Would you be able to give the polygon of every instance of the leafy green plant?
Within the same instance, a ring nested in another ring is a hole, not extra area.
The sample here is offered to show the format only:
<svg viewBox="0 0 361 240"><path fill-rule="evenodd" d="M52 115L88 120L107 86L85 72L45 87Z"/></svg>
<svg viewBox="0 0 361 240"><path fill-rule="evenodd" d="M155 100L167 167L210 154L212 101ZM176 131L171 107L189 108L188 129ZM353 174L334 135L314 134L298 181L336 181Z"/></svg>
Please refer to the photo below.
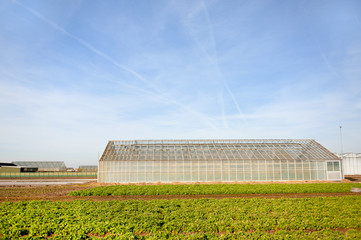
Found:
<svg viewBox="0 0 361 240"><path fill-rule="evenodd" d="M361 237L361 196L346 196L342 197L287 199L265 199L261 198L243 199L194 199L154 200L146 201L142 200L120 201L80 201L62 202L40 201L0 203L0 239L24 238L75 239L95 238L122 239L259 239L327 239L343 238L356 239Z"/></svg>
<svg viewBox="0 0 361 240"><path fill-rule="evenodd" d="M101 187L96 187L94 188L70 192L69 196L88 196L131 195L189 195L212 194L265 194L288 193L315 193L338 192L350 192L352 187L360 187L360 184L356 183L314 183L310 184L196 184L164 185L116 185Z"/></svg>

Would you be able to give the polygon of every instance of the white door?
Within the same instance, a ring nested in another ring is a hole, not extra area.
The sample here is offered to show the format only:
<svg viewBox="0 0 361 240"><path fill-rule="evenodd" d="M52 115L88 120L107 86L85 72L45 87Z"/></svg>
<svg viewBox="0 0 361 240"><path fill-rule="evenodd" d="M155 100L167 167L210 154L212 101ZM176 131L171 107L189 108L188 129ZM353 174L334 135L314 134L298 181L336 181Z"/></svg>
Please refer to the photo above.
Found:
<svg viewBox="0 0 361 240"><path fill-rule="evenodd" d="M341 172L340 161L326 161L326 168L327 176L327 180L335 181L336 180L341 180Z"/></svg>

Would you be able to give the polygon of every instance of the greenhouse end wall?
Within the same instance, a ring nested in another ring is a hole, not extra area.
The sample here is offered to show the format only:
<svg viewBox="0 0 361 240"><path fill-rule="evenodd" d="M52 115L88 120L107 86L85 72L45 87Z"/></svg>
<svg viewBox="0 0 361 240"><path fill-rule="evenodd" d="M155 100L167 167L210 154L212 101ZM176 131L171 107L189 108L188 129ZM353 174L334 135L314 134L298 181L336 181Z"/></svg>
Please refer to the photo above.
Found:
<svg viewBox="0 0 361 240"><path fill-rule="evenodd" d="M338 161L332 161L328 162L328 167L326 161L278 160L257 160L207 161L151 161L153 160L143 161L136 160L134 161L131 160L127 161L100 161L99 164L98 182L111 183L111 182L124 183L151 182L210 182L257 181L290 180L340 180L339 167L340 165ZM327 171L327 166L330 170L330 164L337 165L335 171Z"/></svg>

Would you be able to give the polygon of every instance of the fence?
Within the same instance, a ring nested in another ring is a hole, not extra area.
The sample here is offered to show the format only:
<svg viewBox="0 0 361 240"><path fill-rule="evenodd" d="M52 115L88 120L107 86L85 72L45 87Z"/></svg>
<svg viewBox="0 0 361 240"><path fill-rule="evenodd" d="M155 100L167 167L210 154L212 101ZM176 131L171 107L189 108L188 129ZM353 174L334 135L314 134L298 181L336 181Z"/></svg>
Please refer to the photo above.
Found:
<svg viewBox="0 0 361 240"><path fill-rule="evenodd" d="M11 172L7 173L0 173L0 178L45 178L70 177L97 177L97 172L18 172L13 173L15 172L9 173Z"/></svg>

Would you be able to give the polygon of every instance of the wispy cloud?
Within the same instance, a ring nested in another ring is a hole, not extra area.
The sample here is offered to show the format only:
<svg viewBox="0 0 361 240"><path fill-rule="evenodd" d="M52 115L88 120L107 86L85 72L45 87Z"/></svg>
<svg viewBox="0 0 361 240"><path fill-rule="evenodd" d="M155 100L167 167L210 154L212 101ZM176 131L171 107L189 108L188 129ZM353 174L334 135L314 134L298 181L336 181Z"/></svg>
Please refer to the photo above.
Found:
<svg viewBox="0 0 361 240"><path fill-rule="evenodd" d="M231 98L240 116L243 116L243 113L238 102L236 97L230 87L221 70L218 59L217 42L216 44L214 29L209 14L206 3L204 1L200 1L196 6L192 8L188 14L185 23L189 32L193 38L199 48L203 53L208 60L211 68L215 70L216 78ZM205 24L199 24L199 22L194 23L195 19L204 19ZM222 107L221 111L224 112L224 107ZM225 104L222 101L221 104Z"/></svg>
<svg viewBox="0 0 361 240"><path fill-rule="evenodd" d="M335 76L341 80L343 80L342 77L335 69L330 63L328 57L323 53L321 53L322 58L328 68L334 75Z"/></svg>
<svg viewBox="0 0 361 240"><path fill-rule="evenodd" d="M215 40L213 27L205 1L202 1L202 5L204 10L208 26L210 34L210 37L214 51L214 61L213 63L216 68L222 83L228 93L231 97L240 115L243 115L242 111L236 98L234 94L230 88L227 81L224 76L220 68L218 58L217 45Z"/></svg>
<svg viewBox="0 0 361 240"><path fill-rule="evenodd" d="M354 16L354 17L357 24L361 27L361 22L359 18L355 13Z"/></svg>
<svg viewBox="0 0 361 240"><path fill-rule="evenodd" d="M155 86L137 72L119 63L115 60L105 53L99 50L93 46L88 42L72 34L57 24L45 17L41 14L30 7L23 4L15 0L13 2L26 9L43 21L50 25L54 28L71 38L75 40L82 45L97 55L121 69L131 74L144 83L151 87L156 93L152 93L149 91L142 89L142 91L152 95L161 95L161 97L173 104L187 111L206 123L209 126L213 129L217 131L217 127L213 124L209 118L197 111L188 106L177 101L173 99L167 94L161 91ZM131 86L127 83L128 87L132 87L139 90L141 88Z"/></svg>
<svg viewBox="0 0 361 240"><path fill-rule="evenodd" d="M125 71L126 71L134 76L138 79L146 83L150 83L147 80L135 71L119 63L112 58L110 56L99 50L86 41L70 33L60 26L42 15L38 12L28 6L21 3L15 0L13 0L13 2L26 9L33 14L43 21L50 25L54 28L71 38L75 40L82 45L87 48L94 53L103 58L114 65Z"/></svg>

